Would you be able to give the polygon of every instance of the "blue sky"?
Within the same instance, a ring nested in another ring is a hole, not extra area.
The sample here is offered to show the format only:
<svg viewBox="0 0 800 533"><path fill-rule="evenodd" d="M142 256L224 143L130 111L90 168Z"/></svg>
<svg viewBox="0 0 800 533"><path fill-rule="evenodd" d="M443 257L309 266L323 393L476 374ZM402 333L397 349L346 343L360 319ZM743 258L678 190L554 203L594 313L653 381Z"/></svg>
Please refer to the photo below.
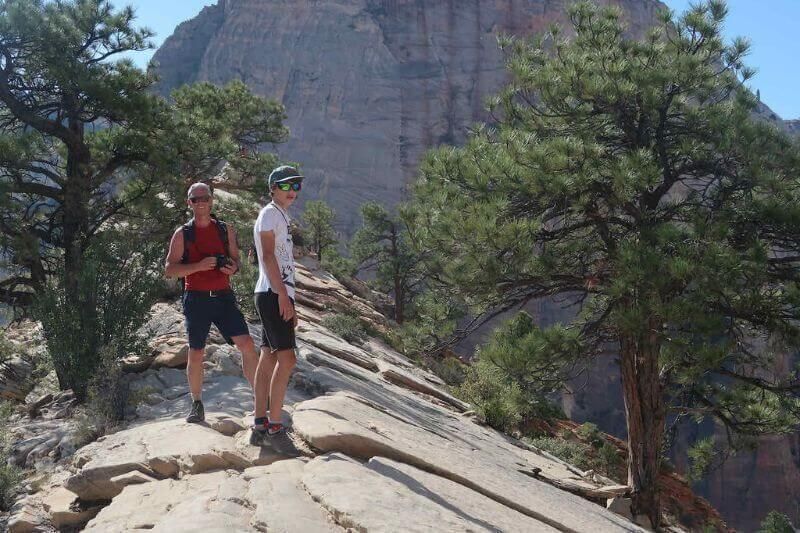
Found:
<svg viewBox="0 0 800 533"><path fill-rule="evenodd" d="M756 76L750 83L751 88L760 90L762 100L784 119L800 118L800 46L800 39L796 34L800 17L800 0L728 0L729 12L725 32L727 37L745 36L751 40L752 48L747 64L757 70ZM196 15L204 6L216 4L216 0L135 0L131 1L115 0L115 5L131 4L136 8L139 24L148 27L157 33L153 41L158 47L179 23ZM685 10L693 0L661 0L672 9L679 12ZM132 56L138 65L144 66L152 55L151 51L136 54Z"/></svg>

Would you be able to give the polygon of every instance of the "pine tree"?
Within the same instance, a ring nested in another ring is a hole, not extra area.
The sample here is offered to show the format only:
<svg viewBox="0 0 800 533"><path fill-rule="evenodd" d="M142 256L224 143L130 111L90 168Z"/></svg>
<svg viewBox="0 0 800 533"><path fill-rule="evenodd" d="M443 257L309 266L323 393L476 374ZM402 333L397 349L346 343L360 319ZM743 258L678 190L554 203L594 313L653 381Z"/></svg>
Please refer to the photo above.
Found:
<svg viewBox="0 0 800 533"><path fill-rule="evenodd" d="M618 11L579 4L569 10L572 37L566 40L557 28L535 41L504 40L512 81L489 105L497 124L475 129L464 149L444 148L428 153L414 195L412 236L435 260L438 278L485 318L535 299L554 297L581 310L558 336L543 328L540 342L558 341L550 348L556 370L608 354L608 344L617 345L628 430L628 482L632 492L634 514L646 514L656 528L660 522L658 476L667 417L711 418L725 426L731 438L795 431L800 419L800 379L794 367L780 373L774 362L781 350L798 348L800 308L800 151L796 142L752 116L757 102L741 83L752 75L742 62L748 48L744 39L725 44L720 33L727 9L722 1L710 0L677 17L664 12L658 25L642 41L627 39Z"/></svg>
<svg viewBox="0 0 800 533"><path fill-rule="evenodd" d="M360 271L374 270L376 288L387 293L391 293L395 300L395 319L400 325L405 321L407 308L420 288L422 280L418 266L419 259L413 248L409 244L404 222L399 218L392 217L381 204L370 202L361 206L363 225L355 234L350 245L350 252Z"/></svg>
<svg viewBox="0 0 800 533"><path fill-rule="evenodd" d="M218 88L205 83L175 91L172 104L148 91L157 80L120 55L152 48L150 30L134 27L134 11L129 7L117 10L106 0L0 0L0 238L0 256L4 270L0 285L0 302L29 310L37 298L50 292L55 282L63 292L63 300L75 308L76 323L70 325L85 339L99 337L102 320L95 296L105 288L85 285L94 281L88 259L108 256L93 248L109 229L130 231L123 239L158 238L157 231L177 216L169 200L184 202L186 182L211 176L226 162L240 175L239 187L264 189L253 176L262 176L275 160L273 155L256 153L255 147L265 142L281 142L286 136L281 105L252 95L241 82ZM98 350L87 344L69 357L70 365L93 367ZM78 394L85 390L85 382L75 382L66 370L59 372L60 386L74 388Z"/></svg>
<svg viewBox="0 0 800 533"><path fill-rule="evenodd" d="M335 213L331 207L323 201L319 200L313 200L307 202L304 207L302 218L304 233L304 239L307 239L309 245L321 263L325 251L337 243L336 234L333 226L333 222L335 218Z"/></svg>

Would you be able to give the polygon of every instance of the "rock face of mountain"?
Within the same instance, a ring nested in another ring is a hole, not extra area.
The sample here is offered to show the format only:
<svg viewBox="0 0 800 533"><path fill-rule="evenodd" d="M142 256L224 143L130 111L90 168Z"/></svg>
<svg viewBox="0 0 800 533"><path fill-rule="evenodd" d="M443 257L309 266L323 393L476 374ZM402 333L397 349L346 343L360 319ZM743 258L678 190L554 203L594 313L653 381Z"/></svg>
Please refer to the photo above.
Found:
<svg viewBox="0 0 800 533"><path fill-rule="evenodd" d="M350 234L359 223L358 207L367 200L379 201L392 208L402 199L405 186L415 175L420 158L426 150L443 143L460 144L472 124L485 118L484 99L501 87L506 78L502 56L495 40L500 33L527 35L544 30L553 22L565 22L568 0L220 0L215 6L207 7L195 18L180 25L153 57L161 81L159 89L163 94L184 83L202 80L220 84L240 78L256 93L281 100L287 108L290 142L277 148L284 159L299 162L308 177L303 198L323 198L336 208L342 231ZM600 3L621 5L633 33L638 34L652 22L660 3L654 0L604 0Z"/></svg>

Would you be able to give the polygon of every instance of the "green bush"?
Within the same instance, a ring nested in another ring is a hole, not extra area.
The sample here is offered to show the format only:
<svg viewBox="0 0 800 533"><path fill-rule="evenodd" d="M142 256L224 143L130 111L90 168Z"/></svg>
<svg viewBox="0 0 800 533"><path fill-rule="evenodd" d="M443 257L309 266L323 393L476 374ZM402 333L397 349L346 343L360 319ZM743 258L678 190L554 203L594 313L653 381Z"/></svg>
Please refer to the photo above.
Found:
<svg viewBox="0 0 800 533"><path fill-rule="evenodd" d="M0 364L12 358L16 353L16 348L11 342L6 339L4 332L0 331Z"/></svg>
<svg viewBox="0 0 800 533"><path fill-rule="evenodd" d="M101 351L113 349L115 358L126 355L137 341L136 331L148 320L150 310L162 289L161 277L163 250L160 242L143 242L130 236L108 230L86 251L84 269L76 282L79 296L76 300L68 296L66 286L68 281L63 278L52 280L50 287L39 296L33 308L34 317L41 321L49 354L62 389L71 388L80 400L85 400L89 383L101 363Z"/></svg>
<svg viewBox="0 0 800 533"><path fill-rule="evenodd" d="M615 446L607 442L604 442L597 452L598 460L598 465L605 475L611 478L614 478L618 470L622 466L623 461L619 451Z"/></svg>
<svg viewBox="0 0 800 533"><path fill-rule="evenodd" d="M595 448L600 448L605 442L599 429L596 425L590 422L586 422L577 428L576 434Z"/></svg>
<svg viewBox="0 0 800 533"><path fill-rule="evenodd" d="M566 440L555 437L541 437L528 440L532 445L555 456L560 459L583 470L589 469L593 466L590 447L583 443L579 442Z"/></svg>
<svg viewBox="0 0 800 533"><path fill-rule="evenodd" d="M462 398L471 403L488 424L503 431L510 431L518 428L521 423L535 419L549 419L565 416L560 408L548 399L548 395L558 389L563 383L563 376L558 367L548 362L548 349L558 349L564 351L573 351L577 348L571 334L557 328L544 331L537 328L528 313L520 313L495 331L487 344L481 347L478 353L478 359L467 372L463 383L456 391Z"/></svg>
<svg viewBox="0 0 800 533"><path fill-rule="evenodd" d="M329 247L325 252L320 263L321 268L340 280L344 278L353 278L356 274L356 265L354 261L341 255L334 247Z"/></svg>
<svg viewBox="0 0 800 533"><path fill-rule="evenodd" d="M14 408L13 404L8 401L0 401L0 511L7 511L13 503L16 494L23 478L22 471L18 468L9 464L8 463L10 447L10 438L7 433L8 421L13 412Z"/></svg>
<svg viewBox="0 0 800 533"><path fill-rule="evenodd" d="M366 329L360 320L356 317L344 314L331 314L322 319L322 325L341 337L345 340L352 343L360 343L366 340L368 336Z"/></svg>
<svg viewBox="0 0 800 533"><path fill-rule="evenodd" d="M467 366L455 357L432 357L427 359L426 366L435 374L439 377L447 384L451 386L459 386L463 384L466 378Z"/></svg>
<svg viewBox="0 0 800 533"><path fill-rule="evenodd" d="M127 383L123 378L124 374L119 360L117 356L118 350L112 347L107 347L102 350L99 365L87 388L87 396L84 410L79 416L77 432L78 445L82 446L97 439L101 436L112 432L118 428L125 417L127 408L131 405L136 405L150 391L131 391ZM140 353L147 348L145 339L137 339L131 347L131 351Z"/></svg>
<svg viewBox="0 0 800 533"><path fill-rule="evenodd" d="M254 291L257 281L259 273L259 269L257 264L252 264L247 257L243 257L240 264L240 270L230 278L232 289L234 290L238 304L243 314L248 318L253 319L257 317L257 313L254 301Z"/></svg>
<svg viewBox="0 0 800 533"><path fill-rule="evenodd" d="M509 432L515 429L529 413L529 406L524 395L518 385L507 380L499 368L486 361L479 360L467 370L464 382L455 390L458 396L473 405L477 414L490 426L499 430Z"/></svg>
<svg viewBox="0 0 800 533"><path fill-rule="evenodd" d="M794 533L795 529L787 516L777 511L772 510L768 514L762 522L758 533Z"/></svg>

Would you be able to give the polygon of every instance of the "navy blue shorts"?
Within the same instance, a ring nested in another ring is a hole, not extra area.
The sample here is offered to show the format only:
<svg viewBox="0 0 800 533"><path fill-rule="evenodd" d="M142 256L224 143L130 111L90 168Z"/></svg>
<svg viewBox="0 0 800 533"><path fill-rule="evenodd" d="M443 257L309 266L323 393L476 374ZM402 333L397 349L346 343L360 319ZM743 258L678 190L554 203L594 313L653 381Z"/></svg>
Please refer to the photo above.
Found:
<svg viewBox="0 0 800 533"><path fill-rule="evenodd" d="M259 292L255 293L254 298L256 308L262 323L262 347L268 348L271 352L287 350L296 348L296 344L295 329L293 324L293 320L286 321L281 317L279 308L278 295L269 289L267 292Z"/></svg>
<svg viewBox="0 0 800 533"><path fill-rule="evenodd" d="M250 333L244 317L239 309L232 291L227 291L212 297L208 292L186 291L182 300L189 345L191 349L201 349L205 347L207 338L212 324L216 325L222 335L231 344L231 338Z"/></svg>

